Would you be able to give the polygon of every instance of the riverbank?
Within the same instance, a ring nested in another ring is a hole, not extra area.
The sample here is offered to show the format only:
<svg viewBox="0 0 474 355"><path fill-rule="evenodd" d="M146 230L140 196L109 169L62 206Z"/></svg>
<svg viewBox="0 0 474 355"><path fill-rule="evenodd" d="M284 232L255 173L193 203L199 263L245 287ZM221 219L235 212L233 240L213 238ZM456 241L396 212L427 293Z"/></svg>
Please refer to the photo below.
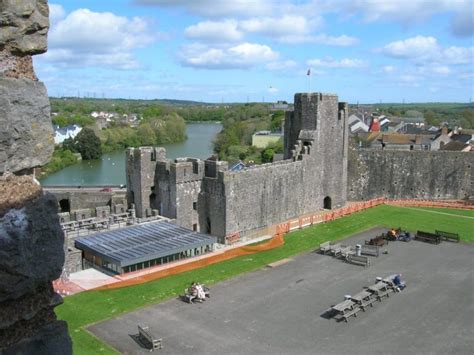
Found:
<svg viewBox="0 0 474 355"><path fill-rule="evenodd" d="M69 186L83 186L98 185L102 186L126 184L125 167L125 149L106 153L98 160L82 161L67 167L40 179L42 186L60 185ZM166 149L168 158L173 159L180 157L193 157L203 159L210 157L213 153L213 147L212 143L216 135L221 130L222 124L203 123L191 123L186 125L186 130L187 140L179 143L165 144L161 145Z"/></svg>

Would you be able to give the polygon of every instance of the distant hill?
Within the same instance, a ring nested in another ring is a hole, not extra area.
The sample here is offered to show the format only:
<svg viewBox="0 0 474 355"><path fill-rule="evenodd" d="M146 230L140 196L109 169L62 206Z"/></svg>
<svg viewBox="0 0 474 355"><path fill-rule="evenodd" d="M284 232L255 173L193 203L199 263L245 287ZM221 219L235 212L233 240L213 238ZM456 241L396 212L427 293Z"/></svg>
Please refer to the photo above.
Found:
<svg viewBox="0 0 474 355"><path fill-rule="evenodd" d="M121 104L133 104L135 105L146 104L146 105L153 104L171 106L203 106L216 105L218 104L186 100L164 99L132 99L116 98L112 99L106 98L89 98L67 97L50 97L50 102L60 101L79 102L99 104L104 104L109 105L115 102Z"/></svg>

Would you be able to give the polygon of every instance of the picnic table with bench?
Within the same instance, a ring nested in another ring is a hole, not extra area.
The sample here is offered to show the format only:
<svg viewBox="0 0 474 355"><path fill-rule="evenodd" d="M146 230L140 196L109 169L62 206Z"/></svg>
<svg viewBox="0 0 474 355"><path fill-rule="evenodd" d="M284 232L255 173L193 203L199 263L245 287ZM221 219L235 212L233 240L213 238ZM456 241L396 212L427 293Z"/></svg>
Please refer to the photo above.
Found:
<svg viewBox="0 0 474 355"><path fill-rule="evenodd" d="M338 315L347 322L348 322L348 318L351 316L357 317L357 311L358 313L361 309L358 304L350 299L348 299L336 305L331 307L336 313Z"/></svg>
<svg viewBox="0 0 474 355"><path fill-rule="evenodd" d="M377 299L374 295L374 294L365 290L353 296L351 296L351 300L357 303L364 312L365 312L365 308L370 305L372 308L373 306L373 301L374 303Z"/></svg>
<svg viewBox="0 0 474 355"><path fill-rule="evenodd" d="M320 245L320 253L325 254L330 250L331 246L330 242L328 241L326 242L325 242L321 244Z"/></svg>
<svg viewBox="0 0 474 355"><path fill-rule="evenodd" d="M447 241L451 241L458 242L460 241L460 237L459 234L436 230L435 233L436 235L440 236L441 239Z"/></svg>
<svg viewBox="0 0 474 355"><path fill-rule="evenodd" d="M420 231L417 231L417 232L414 239L430 243L436 244L440 244L441 242L441 236L432 233Z"/></svg>
<svg viewBox="0 0 474 355"><path fill-rule="evenodd" d="M352 255L350 254L346 256L346 261L353 264L360 265L365 267L370 265L370 261L368 257L366 256L362 256Z"/></svg>
<svg viewBox="0 0 474 355"><path fill-rule="evenodd" d="M381 298L386 296L387 298L389 297L389 293L393 291L386 283L382 282L379 282L375 284L368 287L367 290L375 295L380 302Z"/></svg>
<svg viewBox="0 0 474 355"><path fill-rule="evenodd" d="M145 326L142 326L138 325L139 337L141 339L145 340L151 348L150 347L150 351L152 351L156 349L162 349L162 340L161 338L157 338L150 332L149 327Z"/></svg>

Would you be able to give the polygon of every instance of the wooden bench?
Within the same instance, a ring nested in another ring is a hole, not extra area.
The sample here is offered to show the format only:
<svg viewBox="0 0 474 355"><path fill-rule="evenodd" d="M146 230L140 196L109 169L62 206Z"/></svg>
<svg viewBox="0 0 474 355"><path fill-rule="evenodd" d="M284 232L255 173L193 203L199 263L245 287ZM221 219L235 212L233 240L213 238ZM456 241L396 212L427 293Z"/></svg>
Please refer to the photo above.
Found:
<svg viewBox="0 0 474 355"><path fill-rule="evenodd" d="M362 245L361 254L366 255L368 255L378 257L379 255L379 246L377 245L369 245L365 244L367 245Z"/></svg>
<svg viewBox="0 0 474 355"><path fill-rule="evenodd" d="M388 244L388 240L385 239L384 236L380 236L373 238L368 241L365 241L365 245L371 245L382 246L386 244Z"/></svg>
<svg viewBox="0 0 474 355"><path fill-rule="evenodd" d="M347 254L346 261L353 264L355 264L360 265L365 267L370 265L370 261L368 257L366 256L348 255Z"/></svg>
<svg viewBox="0 0 474 355"><path fill-rule="evenodd" d="M440 244L441 242L441 238L439 235L427 232L419 231L417 231L417 232L414 239L417 240L434 244Z"/></svg>
<svg viewBox="0 0 474 355"><path fill-rule="evenodd" d="M341 253L341 252L345 246L344 246L339 243L332 245L329 251L329 254L336 257L337 255L338 257Z"/></svg>
<svg viewBox="0 0 474 355"><path fill-rule="evenodd" d="M460 237L459 234L447 232L436 230L435 233L436 235L440 236L442 240L449 241L458 242L460 241Z"/></svg>
<svg viewBox="0 0 474 355"><path fill-rule="evenodd" d="M194 300L198 300L198 299L197 294L198 293L193 294L191 288L191 287L185 289L184 298L188 303L193 303ZM203 285L201 285L203 289L205 296L205 297L210 298L210 289L207 287ZM200 301L202 302L202 300L199 300Z"/></svg>
<svg viewBox="0 0 474 355"><path fill-rule="evenodd" d="M327 242L323 242L325 243L320 244L320 249L319 247L320 253L325 254L330 250L331 246L329 241Z"/></svg>
<svg viewBox="0 0 474 355"><path fill-rule="evenodd" d="M141 339L145 340L151 347L151 351L155 350L156 349L162 349L162 340L161 338L157 338L150 333L149 327L145 326L141 327L143 326L138 325L139 337Z"/></svg>

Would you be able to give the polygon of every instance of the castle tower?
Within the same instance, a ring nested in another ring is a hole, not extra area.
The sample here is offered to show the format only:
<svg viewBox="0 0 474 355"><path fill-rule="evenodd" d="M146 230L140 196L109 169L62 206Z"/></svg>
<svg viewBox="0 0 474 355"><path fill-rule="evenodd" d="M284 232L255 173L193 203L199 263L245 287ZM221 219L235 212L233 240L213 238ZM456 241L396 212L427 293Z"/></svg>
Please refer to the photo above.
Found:
<svg viewBox="0 0 474 355"><path fill-rule="evenodd" d="M322 207L331 209L335 207L344 205L346 201L347 163L348 135L347 121L348 113L348 103L338 103L338 96L333 94L313 93L297 93L294 98L294 111L286 113L284 142L285 148L285 158L297 160L311 159L308 168L312 171L314 184L318 179L318 187L324 196Z"/></svg>
<svg viewBox="0 0 474 355"><path fill-rule="evenodd" d="M154 184L155 177L156 163L165 159L167 151L163 148L151 147L141 147L139 148L128 148L126 152L126 163L127 197L128 205L135 204L136 216L140 218L145 217L150 214L152 209L159 209L156 203L155 182Z"/></svg>

